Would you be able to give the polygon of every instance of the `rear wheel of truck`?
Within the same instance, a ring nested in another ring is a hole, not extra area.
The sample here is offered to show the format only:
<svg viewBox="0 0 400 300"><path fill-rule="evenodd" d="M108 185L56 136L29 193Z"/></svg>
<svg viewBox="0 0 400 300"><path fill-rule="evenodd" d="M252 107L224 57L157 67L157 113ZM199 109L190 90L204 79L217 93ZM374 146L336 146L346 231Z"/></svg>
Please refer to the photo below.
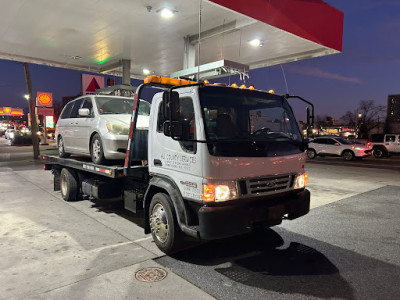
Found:
<svg viewBox="0 0 400 300"><path fill-rule="evenodd" d="M78 197L78 181L75 172L66 168L61 169L60 180L60 186L61 194L62 198L66 201L76 201Z"/></svg>
<svg viewBox="0 0 400 300"><path fill-rule="evenodd" d="M174 209L170 197L166 194L162 193L158 193L153 196L150 204L149 215L149 221L152 235L153 239L157 246L160 250L167 254L171 254L177 251L181 246L184 238L183 234L178 225Z"/></svg>
<svg viewBox="0 0 400 300"><path fill-rule="evenodd" d="M382 158L386 156L387 154L385 150L381 147L375 147L372 151L372 155L376 158Z"/></svg>

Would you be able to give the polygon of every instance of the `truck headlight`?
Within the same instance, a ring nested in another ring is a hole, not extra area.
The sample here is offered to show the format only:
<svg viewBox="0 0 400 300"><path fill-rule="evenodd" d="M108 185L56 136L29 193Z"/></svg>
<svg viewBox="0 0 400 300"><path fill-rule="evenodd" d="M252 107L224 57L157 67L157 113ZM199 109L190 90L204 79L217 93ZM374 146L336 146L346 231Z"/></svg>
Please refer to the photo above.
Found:
<svg viewBox="0 0 400 300"><path fill-rule="evenodd" d="M111 122L107 122L106 125L109 132L116 135L128 135L129 133L129 128L126 126L119 123Z"/></svg>
<svg viewBox="0 0 400 300"><path fill-rule="evenodd" d="M301 189L305 187L308 183L308 174L306 173L300 173L302 174L298 174L296 177L294 188L295 189Z"/></svg>
<svg viewBox="0 0 400 300"><path fill-rule="evenodd" d="M204 183L202 187L202 200L206 202L219 202L237 199L238 195L236 182L231 181L233 182L215 183Z"/></svg>

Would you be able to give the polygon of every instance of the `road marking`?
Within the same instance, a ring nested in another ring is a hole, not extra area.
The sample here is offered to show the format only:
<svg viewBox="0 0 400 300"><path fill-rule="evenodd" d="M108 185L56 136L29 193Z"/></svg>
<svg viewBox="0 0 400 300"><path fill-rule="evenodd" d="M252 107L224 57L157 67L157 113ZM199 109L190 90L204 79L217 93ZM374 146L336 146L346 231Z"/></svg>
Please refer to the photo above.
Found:
<svg viewBox="0 0 400 300"><path fill-rule="evenodd" d="M152 239L152 236L148 236L150 237L147 237L132 241L136 243L139 242L146 240Z"/></svg>

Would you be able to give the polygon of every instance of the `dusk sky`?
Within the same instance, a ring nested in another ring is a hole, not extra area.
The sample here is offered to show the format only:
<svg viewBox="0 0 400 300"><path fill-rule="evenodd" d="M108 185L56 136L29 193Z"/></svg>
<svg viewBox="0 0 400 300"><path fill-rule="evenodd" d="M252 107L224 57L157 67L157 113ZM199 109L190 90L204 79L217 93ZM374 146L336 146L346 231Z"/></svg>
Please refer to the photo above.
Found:
<svg viewBox="0 0 400 300"><path fill-rule="evenodd" d="M314 103L316 115L329 115L335 118L339 118L348 110L354 111L361 100L373 100L378 104L386 105L388 94L400 94L400 0L326 0L327 3L344 12L343 53L286 64L282 66L285 72L289 93L293 95L298 95ZM64 96L78 95L81 91L81 72L30 64L34 92L43 91L53 92L54 100L59 101ZM17 62L0 60L0 106L27 107L27 102L22 96L27 93L23 65ZM250 71L250 81L259 89L274 89L277 94L283 94L287 92L281 66L275 66L266 68ZM294 105L297 114L305 112L302 105ZM299 120L305 119L303 115L298 115ZM121 84L121 79L116 82Z"/></svg>

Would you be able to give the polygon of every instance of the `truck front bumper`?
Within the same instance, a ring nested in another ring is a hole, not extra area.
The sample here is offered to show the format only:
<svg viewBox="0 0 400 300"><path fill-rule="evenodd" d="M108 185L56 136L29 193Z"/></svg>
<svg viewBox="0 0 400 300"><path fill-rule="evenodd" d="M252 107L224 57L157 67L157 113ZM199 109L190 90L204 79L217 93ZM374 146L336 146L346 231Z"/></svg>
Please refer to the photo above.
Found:
<svg viewBox="0 0 400 300"><path fill-rule="evenodd" d="M209 207L201 207L199 211L199 228L200 238L208 240L223 238L238 235L252 231L254 227L260 224L270 226L279 225L286 214L289 220L295 219L308 213L310 208L310 192L305 190L294 194L279 198L269 199L259 199L255 201L243 201L244 203L229 206Z"/></svg>

